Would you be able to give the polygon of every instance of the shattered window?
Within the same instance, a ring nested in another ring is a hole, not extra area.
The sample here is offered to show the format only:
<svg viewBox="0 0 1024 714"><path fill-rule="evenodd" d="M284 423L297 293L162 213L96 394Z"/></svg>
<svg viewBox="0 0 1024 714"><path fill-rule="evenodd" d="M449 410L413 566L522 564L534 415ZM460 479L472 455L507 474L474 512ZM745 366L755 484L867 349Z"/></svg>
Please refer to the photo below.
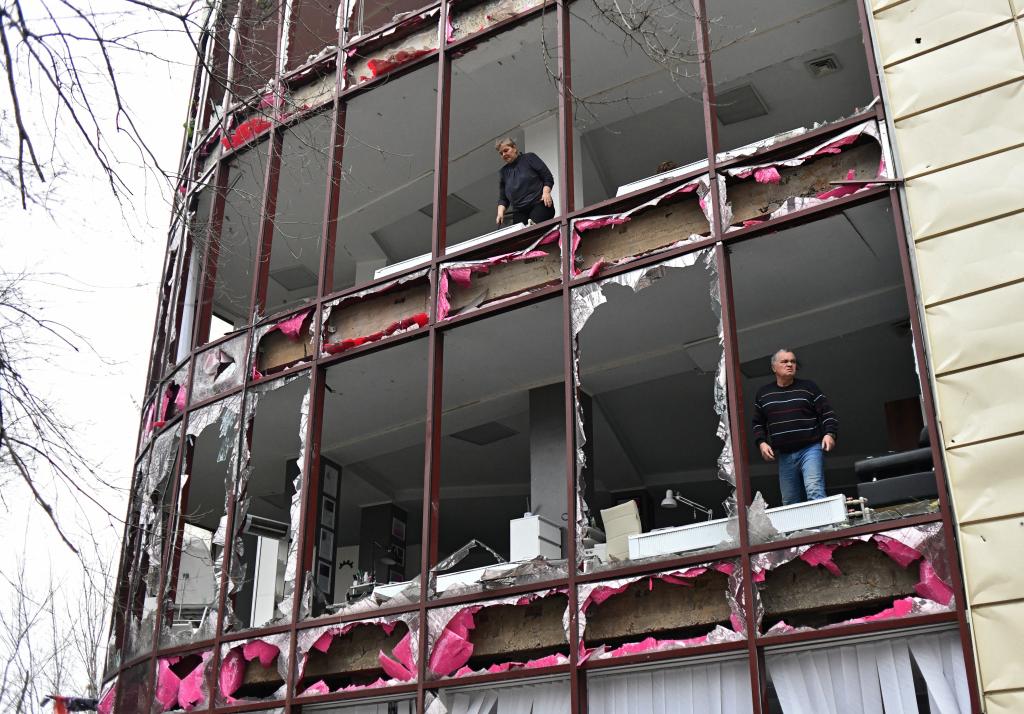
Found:
<svg viewBox="0 0 1024 714"><path fill-rule="evenodd" d="M203 184L189 196L187 212L188 219L185 252L182 259L188 263L182 267L185 274L179 287L184 293L182 300L183 305L177 343L176 361L183 359L193 346L193 333L201 295L203 268L210 242L210 222L212 203L216 192L204 180Z"/></svg>
<svg viewBox="0 0 1024 714"><path fill-rule="evenodd" d="M775 134L849 116L872 101L865 49L855 0L806 0L784 4L751 2L747 0L708 0L708 14L720 149L732 149Z"/></svg>
<svg viewBox="0 0 1024 714"><path fill-rule="evenodd" d="M238 442L238 428L241 397L237 395L190 413L187 433L186 459L179 483L178 507L173 546L169 553L161 646L170 646L213 637L216 630L219 585L224 552L226 503L234 480Z"/></svg>
<svg viewBox="0 0 1024 714"><path fill-rule="evenodd" d="M556 39L554 14L545 15L480 43L452 61L446 244L450 250L462 242L510 226L525 224L532 216L538 223L560 212L562 205L558 190L560 154L556 86ZM503 160L495 148L496 140L512 139L521 155L516 163L520 180L509 179L506 187L514 192L501 225L496 224ZM541 192L550 183L554 213L546 209Z"/></svg>
<svg viewBox="0 0 1024 714"><path fill-rule="evenodd" d="M154 441L148 468L139 474L140 478L136 486L139 513L138 528L138 549L131 577L130 610L126 659L131 659L152 650L153 645L162 557L167 540L167 528L171 512L174 478L180 442L180 429L165 431Z"/></svg>
<svg viewBox="0 0 1024 714"><path fill-rule="evenodd" d="M345 0L345 13L348 36L350 40L374 31L398 19L401 15L433 4L427 0Z"/></svg>
<svg viewBox="0 0 1024 714"><path fill-rule="evenodd" d="M641 187L633 183L648 177L670 178L673 171L706 158L706 150L699 61L694 35L696 24L690 2L665 3L643 0L622 5L604 0L586 0L571 4L573 123L576 205L588 205Z"/></svg>
<svg viewBox="0 0 1024 714"><path fill-rule="evenodd" d="M430 64L354 98L346 103L344 118L343 176L341 180L339 213L333 272L333 291L372 281L401 271L416 261L428 261L431 248L433 179L436 113L437 64Z"/></svg>
<svg viewBox="0 0 1024 714"><path fill-rule="evenodd" d="M317 293L324 202L329 170L333 113L324 113L289 128L284 134L274 218L265 309L266 314L278 313L313 299Z"/></svg>
<svg viewBox="0 0 1024 714"><path fill-rule="evenodd" d="M290 40L287 47L288 53L286 71L292 70L306 63L310 57L315 56L325 48L337 45L339 32L337 27L339 7L339 0L293 0L291 7L291 17Z"/></svg>
<svg viewBox="0 0 1024 714"><path fill-rule="evenodd" d="M274 77L275 71L275 56L277 48L278 18L284 0L242 0L242 7L238 20L238 46L236 50L235 65L232 92L235 100L246 99L250 95L263 91Z"/></svg>
<svg viewBox="0 0 1024 714"><path fill-rule="evenodd" d="M578 527L587 568L598 568L620 562L726 547L735 540L727 531L733 508L733 474L729 444L716 270L711 252L705 249L650 268L644 268L574 290L572 299L578 375L576 416L577 426L579 486L586 507Z"/></svg>
<svg viewBox="0 0 1024 714"><path fill-rule="evenodd" d="M250 306L254 267L259 249L260 226L267 161L267 143L261 142L229 160L226 195L222 225L216 244L215 264L212 255L209 270L216 270L211 323L208 341L245 326L251 321Z"/></svg>
<svg viewBox="0 0 1024 714"><path fill-rule="evenodd" d="M428 340L420 339L331 366L326 372L320 455L320 501L318 505L314 565L315 615L419 601L421 557Z"/></svg>
<svg viewBox="0 0 1024 714"><path fill-rule="evenodd" d="M480 588L485 575L515 581L556 577L566 553L568 500L566 485L562 302L555 298L453 329L445 335L441 453L439 547L436 593L442 595Z"/></svg>
<svg viewBox="0 0 1024 714"><path fill-rule="evenodd" d="M232 557L228 593L234 616L226 625L233 630L262 626L291 618L297 559L303 461L308 410L309 377L308 373L262 384L247 391L245 433L237 488Z"/></svg>
<svg viewBox="0 0 1024 714"><path fill-rule="evenodd" d="M787 537L809 529L837 528L938 510L938 494L922 408L896 233L889 202L885 200L853 207L828 217L732 247L731 266L749 457L750 491L755 496L750 521L752 541L759 542ZM848 504L846 499L866 499Z"/></svg>
<svg viewBox="0 0 1024 714"><path fill-rule="evenodd" d="M238 8L238 0L223 0L215 7L209 42L213 45L206 54L209 71L205 78L207 84L205 98L206 106L198 108L197 117L201 122L205 116L209 119L199 128L204 130L220 121L223 101L228 86L229 46L231 30Z"/></svg>

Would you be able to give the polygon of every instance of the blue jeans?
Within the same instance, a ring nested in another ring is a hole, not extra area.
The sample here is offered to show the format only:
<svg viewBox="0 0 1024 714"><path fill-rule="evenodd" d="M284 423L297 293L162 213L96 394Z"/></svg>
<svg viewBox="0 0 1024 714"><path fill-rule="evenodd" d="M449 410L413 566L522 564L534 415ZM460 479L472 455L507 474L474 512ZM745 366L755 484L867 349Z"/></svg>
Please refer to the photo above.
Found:
<svg viewBox="0 0 1024 714"><path fill-rule="evenodd" d="M784 505L788 505L826 497L824 482L823 453L820 443L814 443L802 449L789 453L777 453L780 486Z"/></svg>

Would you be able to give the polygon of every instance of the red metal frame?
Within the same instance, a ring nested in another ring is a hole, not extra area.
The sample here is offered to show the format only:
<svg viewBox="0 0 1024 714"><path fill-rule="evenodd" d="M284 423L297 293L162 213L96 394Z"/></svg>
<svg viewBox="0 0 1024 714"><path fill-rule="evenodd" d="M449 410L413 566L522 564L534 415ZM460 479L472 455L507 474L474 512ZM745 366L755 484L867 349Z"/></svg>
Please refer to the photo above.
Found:
<svg viewBox="0 0 1024 714"><path fill-rule="evenodd" d="M745 573L743 596L748 604L754 600L749 558L758 552L930 522L943 522L957 604L949 613L769 637L756 637L753 608L746 612L747 642L698 648L700 653L746 651L756 714L765 711L766 679L763 648L783 643L820 641L847 634L893 631L920 624L956 623L964 646L973 708L980 707L974 665L946 479L934 416L928 419L940 496L940 512L759 545L751 544L746 529L746 506L750 501L741 383L728 244L772 233L786 226L836 213L853 204L880 199L888 191L895 221L908 304L926 413L934 415L934 401L908 245L896 188L880 186L761 224L725 233L719 210L717 175L720 168L754 160L749 156L716 163L718 136L705 0L692 0L700 59L707 167L693 173L711 175L711 237L704 241L610 268L595 278L571 278L568 251L562 251L562 284L503 302L439 324L433 318L424 330L399 335L334 356L321 355L321 314L326 303L367 288L367 284L332 292L333 261L338 227L346 101L388 80L386 76L343 91L344 52L335 60L334 128L330 146L331 164L324 206L318 294L305 308L313 307L314 349L310 360L273 376L311 370L309 429L307 433L301 510L307 517L298 532L301 569L295 588L292 623L258 630L226 633L220 628L212 640L161 650L160 654L215 649L210 665L211 712L222 645L273 632L291 632L289 652L294 663L297 635L304 628L414 611L425 624L429 608L478 601L538 589L537 584L427 601L427 578L421 580L421 602L406 606L295 622L300 610L304 574L311 566L315 519L310 516L317 501L325 370L333 364L426 335L429 349L420 572L426 574L438 558L441 459L440 432L443 386L444 333L455 326L561 293L565 384L566 484L571 524L575 523L575 423L570 300L573 287L713 245L719 273L730 428L735 465L740 543L735 548L585 574L570 566L565 577L545 584L568 587L571 632L575 632L578 584L654 572L717 558L738 558ZM667 183L577 209L573 190L573 135L570 41L570 8L566 0L550 0L407 64L388 76L413 71L437 59L438 83L434 156L434 218L431 236L431 305L436 306L438 266L457 257L444 255L452 56L552 8L558 15L560 186L565 209L559 218L469 251L485 251L557 225L566 239L572 217L613 208L669 187ZM201 265L191 361L185 387L191 392L196 354L220 340L203 345L209 329L227 187L228 165L235 151L221 154L211 186L210 235ZM291 671L283 705L288 712L305 703L349 700L389 693L414 694L421 712L429 689L514 680L549 671L523 671L426 681L427 628L420 628L419 678L417 684L297 700L293 697L296 673ZM264 307L285 124L276 123L270 138L251 304L259 311ZM549 669L570 679L573 714L586 714L586 677L589 670L659 661L686 661L693 648L578 664L578 641L570 636L570 663ZM243 385L187 407L167 428L180 428L182 435L173 478L172 513L180 513L180 477L188 468L189 451L184 433L190 413L239 392L244 393L255 384L247 364ZM861 114L791 137L757 153L777 152L863 121L869 115ZM181 522L175 532L168 531L159 591L171 592L181 534ZM226 549L218 592L218 622L223 622L231 548ZM121 672L145 662L151 687L157 655L152 653L121 664ZM872 89L878 96L880 90L871 43L865 40ZM442 38L452 3L439 4L438 29ZM251 711L265 708L269 702L235 705L219 711ZM230 496L226 517L229 535L234 527L235 493ZM157 396L163 383L157 370L148 382ZM166 309L182 309L180 285ZM576 538L569 538L568 563L576 563ZM869 37L866 12L858 3L862 33ZM123 583L132 564L121 564L118 581ZM239 448L247 437L244 417L238 433ZM191 245L182 244L178 259L187 260ZM164 611L157 608L157 645ZM139 458L149 458L149 445L142 445ZM275 66L275 87L281 83L279 62ZM247 355L253 351L251 328L247 337ZM343 27L337 45L348 47ZM278 56L283 45L278 17ZM207 110L193 101L193 113ZM881 106L873 115L885 120Z"/></svg>

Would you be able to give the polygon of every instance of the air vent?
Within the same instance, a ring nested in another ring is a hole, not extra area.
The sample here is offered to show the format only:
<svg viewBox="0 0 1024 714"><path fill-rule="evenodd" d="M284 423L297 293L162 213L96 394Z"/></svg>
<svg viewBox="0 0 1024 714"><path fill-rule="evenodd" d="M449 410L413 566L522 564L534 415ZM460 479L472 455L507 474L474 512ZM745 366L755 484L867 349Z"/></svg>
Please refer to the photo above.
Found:
<svg viewBox="0 0 1024 714"><path fill-rule="evenodd" d="M512 436L518 434L518 432L498 422L489 422L457 432L451 433L450 437L481 446L488 445Z"/></svg>
<svg viewBox="0 0 1024 714"><path fill-rule="evenodd" d="M719 122L725 126L768 114L768 109L752 85L748 84L716 94L716 111Z"/></svg>
<svg viewBox="0 0 1024 714"><path fill-rule="evenodd" d="M837 72L841 67L836 55L830 54L806 61L805 65L812 77L817 79Z"/></svg>
<svg viewBox="0 0 1024 714"><path fill-rule="evenodd" d="M446 219L446 225L450 226L471 216L479 212L477 208L455 194L450 194L448 197ZM420 212L433 219L433 207L431 203L419 209Z"/></svg>
<svg viewBox="0 0 1024 714"><path fill-rule="evenodd" d="M310 270L303 266L299 265L291 267L285 268L270 272L270 278L287 290L293 291L316 286L316 277Z"/></svg>

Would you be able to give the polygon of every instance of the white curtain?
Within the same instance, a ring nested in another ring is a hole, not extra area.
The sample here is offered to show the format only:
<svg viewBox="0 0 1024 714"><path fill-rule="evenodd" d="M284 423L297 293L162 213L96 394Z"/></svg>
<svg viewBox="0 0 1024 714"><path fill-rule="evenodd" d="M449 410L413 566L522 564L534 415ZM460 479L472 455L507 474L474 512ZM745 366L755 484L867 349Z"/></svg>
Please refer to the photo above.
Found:
<svg viewBox="0 0 1024 714"><path fill-rule="evenodd" d="M970 701L962 645L956 632L931 635L925 635L909 638L908 643L912 655L927 685L930 710L934 714L970 714Z"/></svg>
<svg viewBox="0 0 1024 714"><path fill-rule="evenodd" d="M919 714L911 663L912 657L926 681L932 714L969 714L969 700L961 647L955 632L937 635L922 635L884 641L775 655L767 657L768 670L784 714Z"/></svg>
<svg viewBox="0 0 1024 714"><path fill-rule="evenodd" d="M546 683L498 687L486 690L456 691L451 696L449 714L566 714L570 709L570 694L567 680Z"/></svg>
<svg viewBox="0 0 1024 714"><path fill-rule="evenodd" d="M588 680L588 711L592 714L749 714L752 710L749 673L747 661L743 661L684 666L635 672L620 675L594 676Z"/></svg>

